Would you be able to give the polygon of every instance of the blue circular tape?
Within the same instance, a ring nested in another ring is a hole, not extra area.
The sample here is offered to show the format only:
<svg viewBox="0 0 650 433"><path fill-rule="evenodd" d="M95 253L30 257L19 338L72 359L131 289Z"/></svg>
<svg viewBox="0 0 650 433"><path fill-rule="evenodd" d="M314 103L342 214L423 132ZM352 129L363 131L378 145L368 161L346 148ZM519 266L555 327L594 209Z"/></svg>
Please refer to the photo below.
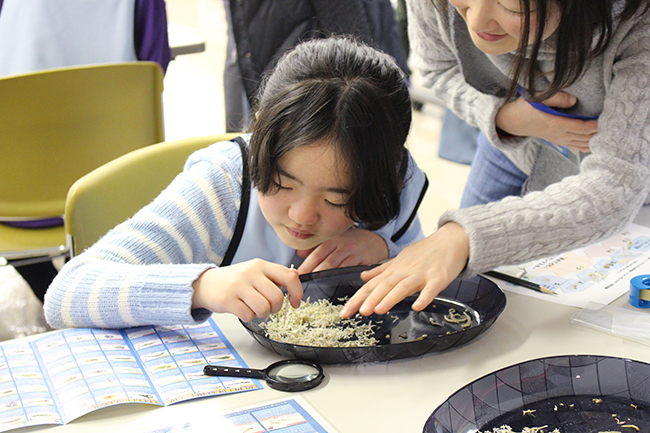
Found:
<svg viewBox="0 0 650 433"><path fill-rule="evenodd" d="M631 279L631 283L629 299L630 304L638 308L650 308L650 275L640 275Z"/></svg>

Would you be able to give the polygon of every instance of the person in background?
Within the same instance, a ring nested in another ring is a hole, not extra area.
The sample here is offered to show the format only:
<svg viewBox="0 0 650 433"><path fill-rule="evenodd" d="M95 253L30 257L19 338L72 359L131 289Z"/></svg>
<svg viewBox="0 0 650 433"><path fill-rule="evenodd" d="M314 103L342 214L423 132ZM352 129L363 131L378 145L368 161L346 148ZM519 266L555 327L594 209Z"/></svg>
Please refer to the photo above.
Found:
<svg viewBox="0 0 650 433"><path fill-rule="evenodd" d="M0 76L21 74L53 68L100 63L114 63L143 60L158 62L165 72L171 59L167 30L167 18L164 0L28 0L0 0Z"/></svg>
<svg viewBox="0 0 650 433"><path fill-rule="evenodd" d="M441 130L439 139L438 154L439 157L447 160L463 164L470 165L476 152L479 129L475 127L470 126L447 108L444 108ZM408 21L406 4L406 0L397 0L396 9L396 16L404 48L408 57L410 51L410 47L408 39ZM414 108L420 110L423 104L414 100Z"/></svg>
<svg viewBox="0 0 650 433"><path fill-rule="evenodd" d="M629 224L648 198L650 187L650 19L649 0L412 0L408 3L412 66L422 71L423 79L454 113L482 131L462 202L465 207L442 214L437 231L424 240L406 248L395 259L362 275L367 282L347 304L341 315L384 313L404 297L420 292L412 308L421 310L456 277L466 278L502 265L513 265L574 249L616 234Z"/></svg>
<svg viewBox="0 0 650 433"><path fill-rule="evenodd" d="M440 158L466 165L471 165L476 153L478 143L479 129L469 125L447 108L444 108L441 130L439 142L438 155Z"/></svg>
<svg viewBox="0 0 650 433"><path fill-rule="evenodd" d="M164 0L0 0L0 76L23 74L55 68L102 63L117 63L142 60L158 62L165 72L171 59L167 30L167 16ZM47 288L58 271L49 259L43 261L15 266L18 271L41 301ZM59 216L44 219L25 221L0 221L1 224L30 229L63 226L63 218Z"/></svg>
<svg viewBox="0 0 650 433"><path fill-rule="evenodd" d="M351 38L328 38L304 42L282 57L273 73L266 78L260 90L250 133L228 142L219 142L190 156L182 173L151 203L65 265L46 293L44 311L50 326L119 328L144 325L194 324L207 320L212 312L233 314L246 322L280 310L285 286L293 306L298 306L303 293L297 272L376 263L395 256L403 247L424 237L416 214L428 183L404 145L411 125L411 101L402 71L390 57Z"/></svg>
<svg viewBox="0 0 650 433"><path fill-rule="evenodd" d="M283 54L302 41L334 35L353 35L368 44L394 57L400 67L408 76L407 58L397 24L393 7L389 0L252 0L236 1L224 0L228 25L228 37L224 75L224 92L226 119L226 131L231 132L240 132L251 123L251 106L264 74L268 73Z"/></svg>

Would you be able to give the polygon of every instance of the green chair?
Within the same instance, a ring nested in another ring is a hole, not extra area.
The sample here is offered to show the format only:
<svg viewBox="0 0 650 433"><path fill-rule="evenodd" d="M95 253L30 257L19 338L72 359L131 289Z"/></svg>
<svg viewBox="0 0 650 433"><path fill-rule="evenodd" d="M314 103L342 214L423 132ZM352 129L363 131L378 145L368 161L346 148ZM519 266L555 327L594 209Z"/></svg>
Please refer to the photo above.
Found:
<svg viewBox="0 0 650 433"><path fill-rule="evenodd" d="M188 156L195 151L216 142L229 140L239 135L235 133L200 137L160 143L130 152L102 166L82 177L74 183L68 192L65 209L65 229L72 256L79 254L92 245L112 228L134 215L137 211L153 200L181 171Z"/></svg>
<svg viewBox="0 0 650 433"><path fill-rule="evenodd" d="M0 141L2 145L0 153L0 221L26 221L63 216L67 192L74 182L82 176L112 159L138 148L164 141L162 106L163 72L158 64L151 62L133 62L120 64L110 64L62 68L0 78ZM0 257L13 262L47 260L52 257L66 254L65 232L63 226L43 229L17 228L0 223Z"/></svg>

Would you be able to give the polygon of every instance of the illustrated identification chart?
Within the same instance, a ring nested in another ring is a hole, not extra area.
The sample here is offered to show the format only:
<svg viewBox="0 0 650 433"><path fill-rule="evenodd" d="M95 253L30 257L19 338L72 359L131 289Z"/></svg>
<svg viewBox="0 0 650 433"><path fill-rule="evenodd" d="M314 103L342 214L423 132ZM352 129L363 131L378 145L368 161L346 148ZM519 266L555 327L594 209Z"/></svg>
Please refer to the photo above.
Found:
<svg viewBox="0 0 650 433"><path fill-rule="evenodd" d="M196 326L146 327L117 330L79 328L52 332L31 341L15 340L0 343L0 432L20 427L47 424L64 424L96 409L121 403L144 403L165 406L178 402L199 397L261 389L260 381L248 379L204 376L202 370L207 363L236 367L247 367L243 361L211 318L207 323Z"/></svg>
<svg viewBox="0 0 650 433"><path fill-rule="evenodd" d="M268 432L307 433L333 433L334 431L324 420L320 419L300 397L293 399L280 401L242 410L225 415L225 419L233 425L232 433L264 433Z"/></svg>
<svg viewBox="0 0 650 433"><path fill-rule="evenodd" d="M218 409L210 414L201 413L176 422L162 421L151 416L142 421L150 427L145 428L131 429L127 433L201 433L208 432L231 433L266 433L270 432L285 433L336 433L333 427L326 422L302 397L298 396L292 398L270 401L263 404L243 407L227 413L220 413Z"/></svg>
<svg viewBox="0 0 650 433"><path fill-rule="evenodd" d="M562 304L584 308L590 301L605 305L610 303L619 297L629 292L631 278L644 274L650 274L650 228L632 224L620 234L584 248L578 249L559 255L515 266L498 267L497 271L539 284L552 290L557 296L539 293L508 283L499 283L502 288L515 292Z"/></svg>

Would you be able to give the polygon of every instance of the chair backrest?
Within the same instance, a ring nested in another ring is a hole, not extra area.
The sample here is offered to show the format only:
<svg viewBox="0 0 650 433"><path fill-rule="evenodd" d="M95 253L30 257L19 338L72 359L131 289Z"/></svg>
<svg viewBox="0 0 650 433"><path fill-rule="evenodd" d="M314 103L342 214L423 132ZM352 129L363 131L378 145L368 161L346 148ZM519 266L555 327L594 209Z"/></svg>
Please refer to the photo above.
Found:
<svg viewBox="0 0 650 433"><path fill-rule="evenodd" d="M72 256L77 255L92 245L112 228L132 216L140 209L152 201L181 171L188 156L195 151L216 142L229 140L239 135L235 133L194 138L160 143L130 152L100 167L77 180L70 189L67 197L65 211L65 228Z"/></svg>
<svg viewBox="0 0 650 433"><path fill-rule="evenodd" d="M131 62L130 63L71 67L0 78L0 141L2 145L0 157L0 217L35 218L63 215L67 191L78 178L105 163L132 150L164 140L162 106L163 72L156 62Z"/></svg>

